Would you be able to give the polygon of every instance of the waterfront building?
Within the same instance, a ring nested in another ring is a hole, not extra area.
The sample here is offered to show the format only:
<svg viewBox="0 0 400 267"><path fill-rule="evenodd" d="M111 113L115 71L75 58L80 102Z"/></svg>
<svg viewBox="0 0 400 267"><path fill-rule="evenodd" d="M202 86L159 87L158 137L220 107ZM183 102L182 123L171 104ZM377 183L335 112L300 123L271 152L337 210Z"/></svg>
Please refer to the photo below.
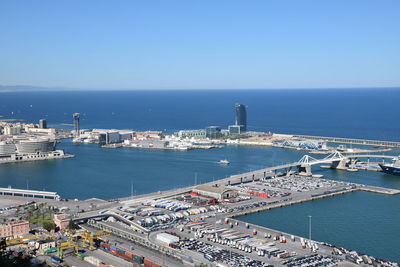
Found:
<svg viewBox="0 0 400 267"><path fill-rule="evenodd" d="M146 131L142 132L136 132L135 134L137 139L161 139L165 136L164 135L162 131Z"/></svg>
<svg viewBox="0 0 400 267"><path fill-rule="evenodd" d="M104 132L100 132L99 135L99 144L102 145L107 144L111 144L120 143L120 135L118 131L108 131Z"/></svg>
<svg viewBox="0 0 400 267"><path fill-rule="evenodd" d="M222 129L221 131L221 135L222 137L226 137L229 136L229 130L227 129Z"/></svg>
<svg viewBox="0 0 400 267"><path fill-rule="evenodd" d="M17 125L6 125L4 128L4 135L17 135L21 134L22 130L21 126Z"/></svg>
<svg viewBox="0 0 400 267"><path fill-rule="evenodd" d="M39 122L39 128L43 129L47 129L47 120L45 119L40 119Z"/></svg>
<svg viewBox="0 0 400 267"><path fill-rule="evenodd" d="M30 232L29 222L24 220L22 221L14 221L3 224L0 225L0 238L9 237L18 235L22 235Z"/></svg>
<svg viewBox="0 0 400 267"><path fill-rule="evenodd" d="M119 136L120 142L123 142L124 140L128 140L132 139L134 135L134 131L130 130L119 130Z"/></svg>
<svg viewBox="0 0 400 267"><path fill-rule="evenodd" d="M200 195L205 196L211 197L219 200L232 198L237 197L238 194L237 191L227 188L226 187L221 185L219 186L214 186L206 184L196 186L192 191Z"/></svg>
<svg viewBox="0 0 400 267"><path fill-rule="evenodd" d="M200 130L181 130L177 133L178 137L183 138L187 138L185 137L192 138L206 138L206 130L202 129L198 129Z"/></svg>
<svg viewBox="0 0 400 267"><path fill-rule="evenodd" d="M169 141L163 140L152 139L149 139L145 140L133 140L129 143L135 147L146 148L155 148L162 149L166 148L169 144Z"/></svg>
<svg viewBox="0 0 400 267"><path fill-rule="evenodd" d="M45 134L50 136L54 136L58 133L57 132L55 128L42 128L26 127L25 130L26 133L29 134L34 134L32 135L38 134L42 135Z"/></svg>
<svg viewBox="0 0 400 267"><path fill-rule="evenodd" d="M240 125L230 125L229 127L228 125L229 135L237 135L241 134L244 130L243 131L244 126Z"/></svg>
<svg viewBox="0 0 400 267"><path fill-rule="evenodd" d="M239 125L243 126L242 130L243 132L247 131L247 115L245 106L242 104L235 104L235 125Z"/></svg>
<svg viewBox="0 0 400 267"><path fill-rule="evenodd" d="M59 227L60 230L67 229L69 227L70 219L66 214L54 214L54 216L53 220L56 226Z"/></svg>
<svg viewBox="0 0 400 267"><path fill-rule="evenodd" d="M206 137L212 139L217 139L221 137L222 136L221 131L221 127L217 126L210 126L206 128Z"/></svg>

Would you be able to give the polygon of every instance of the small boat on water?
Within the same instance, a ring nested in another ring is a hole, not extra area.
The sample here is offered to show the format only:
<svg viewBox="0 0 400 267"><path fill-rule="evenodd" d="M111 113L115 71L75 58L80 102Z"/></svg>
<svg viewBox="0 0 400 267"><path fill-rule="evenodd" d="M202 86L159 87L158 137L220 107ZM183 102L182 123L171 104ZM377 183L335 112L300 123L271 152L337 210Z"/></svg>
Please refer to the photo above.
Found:
<svg viewBox="0 0 400 267"><path fill-rule="evenodd" d="M225 159L226 160L221 160L220 159L219 164L223 165L227 165L231 163L229 161Z"/></svg>
<svg viewBox="0 0 400 267"><path fill-rule="evenodd" d="M359 170L356 168L348 168L347 171L352 172L356 172Z"/></svg>

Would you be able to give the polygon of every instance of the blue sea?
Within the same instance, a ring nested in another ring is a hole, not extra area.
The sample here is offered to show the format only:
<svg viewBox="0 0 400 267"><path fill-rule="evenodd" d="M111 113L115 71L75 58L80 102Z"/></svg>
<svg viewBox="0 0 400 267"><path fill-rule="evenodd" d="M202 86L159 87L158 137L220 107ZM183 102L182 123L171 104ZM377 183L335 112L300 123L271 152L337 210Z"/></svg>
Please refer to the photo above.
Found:
<svg viewBox="0 0 400 267"><path fill-rule="evenodd" d="M109 128L143 130L162 130L170 133L183 129L199 129L211 125L227 126L234 123L234 103L241 103L247 106L249 130L276 132L400 141L397 103L400 103L400 89L381 89L262 90L148 91L77 91L0 93L0 114L6 119L23 119L30 123L46 117L50 126L69 129L72 122L72 113L81 112L81 125L83 129L100 128ZM131 183L133 183L135 194L139 194L191 185L225 177L237 173L299 160L305 152L268 147L251 147L230 145L220 149L183 151L140 150L127 148L115 149L102 149L94 144L75 145L69 140L63 140L57 147L77 156L73 159L0 165L0 186L56 191L63 197L84 199L95 197L107 199L131 195ZM308 236L308 214L313 216L313 238L336 244L378 257L400 262L397 238L400 232L400 196L388 196L362 192L358 192L246 216L240 219L302 236ZM329 179L337 179L400 189L400 178L375 172L359 172L355 173L327 170L315 170ZM221 166L216 162L226 158L232 163L228 166ZM388 154L399 155L400 151L394 150Z"/></svg>
<svg viewBox="0 0 400 267"><path fill-rule="evenodd" d="M182 129L197 129L212 125L227 126L234 123L234 103L241 103L247 106L249 130L270 131L280 133L292 133L400 141L397 105L400 99L400 89L383 89L365 89L261 90L208 90L186 91L75 91L69 92L25 92L0 94L0 114L9 118L23 119L36 122L41 118L47 118L50 126L59 126L72 123L71 114L75 112L82 113L82 128L124 128L142 130L165 130L170 132Z"/></svg>

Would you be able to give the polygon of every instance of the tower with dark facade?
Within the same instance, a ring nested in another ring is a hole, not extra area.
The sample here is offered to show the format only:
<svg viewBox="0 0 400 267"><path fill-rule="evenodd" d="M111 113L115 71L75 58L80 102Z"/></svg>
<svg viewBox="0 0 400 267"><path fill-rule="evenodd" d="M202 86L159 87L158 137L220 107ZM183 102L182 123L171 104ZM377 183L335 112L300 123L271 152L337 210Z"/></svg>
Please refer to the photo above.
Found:
<svg viewBox="0 0 400 267"><path fill-rule="evenodd" d="M241 126L243 132L247 130L247 118L246 109L245 105L241 104L235 104L235 125Z"/></svg>

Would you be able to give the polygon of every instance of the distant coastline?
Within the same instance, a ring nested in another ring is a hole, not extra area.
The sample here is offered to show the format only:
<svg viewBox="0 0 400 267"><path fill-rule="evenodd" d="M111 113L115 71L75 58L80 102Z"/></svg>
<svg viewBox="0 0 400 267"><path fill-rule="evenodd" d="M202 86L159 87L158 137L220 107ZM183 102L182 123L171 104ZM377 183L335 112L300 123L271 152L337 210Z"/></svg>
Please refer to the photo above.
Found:
<svg viewBox="0 0 400 267"><path fill-rule="evenodd" d="M19 85L9 85L11 86L0 85L0 93L27 92L51 92L58 91L62 92L73 91L77 92L82 91L94 92L97 91L226 91L233 90L231 91L248 90L252 91L275 90L283 90L281 91L290 90L344 90L372 90L387 89L400 90L400 86L365 87L346 87L334 88L330 87L312 88L307 88L303 87L297 88L206 88L165 88L161 89L153 88L84 88L64 87L60 86L50 87L41 86Z"/></svg>

